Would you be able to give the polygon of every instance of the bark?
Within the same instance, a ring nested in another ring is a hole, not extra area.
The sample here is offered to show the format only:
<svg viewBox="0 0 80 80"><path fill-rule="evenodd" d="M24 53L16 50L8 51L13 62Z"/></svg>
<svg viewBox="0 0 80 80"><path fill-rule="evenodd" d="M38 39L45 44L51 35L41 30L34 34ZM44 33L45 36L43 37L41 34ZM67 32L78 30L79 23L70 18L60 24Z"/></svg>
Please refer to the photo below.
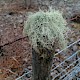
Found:
<svg viewBox="0 0 80 80"><path fill-rule="evenodd" d="M36 51L33 49L32 50L32 62L33 60L32 64L33 72L33 76L32 80L51 80L50 74L52 62L53 55L53 51L51 51L47 49L43 49L39 50L40 52L40 53Z"/></svg>

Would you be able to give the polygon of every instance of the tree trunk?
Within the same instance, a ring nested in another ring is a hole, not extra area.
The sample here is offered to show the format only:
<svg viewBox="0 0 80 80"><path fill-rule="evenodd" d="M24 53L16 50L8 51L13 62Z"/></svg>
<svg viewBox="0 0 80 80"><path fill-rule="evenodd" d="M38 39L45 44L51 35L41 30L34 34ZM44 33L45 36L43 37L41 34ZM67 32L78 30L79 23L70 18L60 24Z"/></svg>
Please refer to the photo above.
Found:
<svg viewBox="0 0 80 80"><path fill-rule="evenodd" d="M51 78L50 78L50 71L51 71L52 59L53 58L53 52L47 49L41 49L41 50L39 50L39 52L36 51L34 49L32 49L32 61L34 61L32 62L32 68L33 68L33 77L32 77L32 80L51 80ZM40 53L39 52L40 52Z"/></svg>

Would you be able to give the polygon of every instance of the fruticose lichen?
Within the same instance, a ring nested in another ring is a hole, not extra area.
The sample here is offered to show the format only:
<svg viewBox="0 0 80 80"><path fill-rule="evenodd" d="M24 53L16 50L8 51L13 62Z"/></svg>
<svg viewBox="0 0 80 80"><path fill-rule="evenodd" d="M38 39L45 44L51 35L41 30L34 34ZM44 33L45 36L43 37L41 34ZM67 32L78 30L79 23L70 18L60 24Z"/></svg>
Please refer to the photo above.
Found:
<svg viewBox="0 0 80 80"><path fill-rule="evenodd" d="M40 42L41 43L43 47L45 47L49 49L51 49L52 45L54 45L55 42L57 42L56 46L57 45L60 47L58 48L63 48L67 46L67 41L65 39L65 34L68 29L66 26L66 22L64 18L62 17L62 13L59 13L61 12L54 10L50 10L52 11L45 11L47 12L41 11L37 12L30 15L28 17L27 21L25 21L24 28L24 33L29 36L29 38L32 43L33 48L37 47L39 45L36 43Z"/></svg>

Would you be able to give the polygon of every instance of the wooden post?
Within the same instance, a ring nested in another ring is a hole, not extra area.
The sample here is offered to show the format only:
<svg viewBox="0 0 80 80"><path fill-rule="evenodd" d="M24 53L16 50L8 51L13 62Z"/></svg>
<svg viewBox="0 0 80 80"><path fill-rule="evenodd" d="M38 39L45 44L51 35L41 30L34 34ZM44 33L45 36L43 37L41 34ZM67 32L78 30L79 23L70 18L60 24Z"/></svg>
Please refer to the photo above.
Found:
<svg viewBox="0 0 80 80"><path fill-rule="evenodd" d="M40 53L39 53L33 49L32 50L32 59L33 63L32 61L32 66L33 70L32 68L33 72L33 75L32 80L51 80L50 74L52 62L53 54L53 52L47 49L46 49L42 48L44 49L39 49Z"/></svg>
<svg viewBox="0 0 80 80"><path fill-rule="evenodd" d="M66 43L64 32L65 34L68 29L68 28L65 27L66 23L66 22L63 18L61 13L59 11L51 10L49 11L40 11L36 13L32 14L34 15L29 16L29 19L25 22L24 31L29 37L29 38L31 41L33 49L32 50L32 58L33 64L32 62L33 78L31 79L36 80L51 80L50 76L50 72L52 63L52 59L55 53L54 54L55 50L53 49L58 46L60 48L62 48L66 46L67 45L67 41ZM61 23L60 21L61 18ZM57 19L56 21L55 19L56 19ZM54 19L55 21L54 23Z"/></svg>

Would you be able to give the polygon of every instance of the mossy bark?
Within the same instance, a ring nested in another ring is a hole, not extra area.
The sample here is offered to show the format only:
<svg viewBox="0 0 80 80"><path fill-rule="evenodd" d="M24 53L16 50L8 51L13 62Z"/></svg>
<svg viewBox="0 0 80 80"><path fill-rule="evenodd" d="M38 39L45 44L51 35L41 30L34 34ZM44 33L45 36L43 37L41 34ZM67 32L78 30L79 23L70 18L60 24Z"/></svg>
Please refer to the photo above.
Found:
<svg viewBox="0 0 80 80"><path fill-rule="evenodd" d="M33 75L32 80L51 80L50 74L52 62L53 55L53 51L51 51L47 49L39 49L39 52L41 53L39 53L33 49L32 50L32 59L33 63L32 61Z"/></svg>

